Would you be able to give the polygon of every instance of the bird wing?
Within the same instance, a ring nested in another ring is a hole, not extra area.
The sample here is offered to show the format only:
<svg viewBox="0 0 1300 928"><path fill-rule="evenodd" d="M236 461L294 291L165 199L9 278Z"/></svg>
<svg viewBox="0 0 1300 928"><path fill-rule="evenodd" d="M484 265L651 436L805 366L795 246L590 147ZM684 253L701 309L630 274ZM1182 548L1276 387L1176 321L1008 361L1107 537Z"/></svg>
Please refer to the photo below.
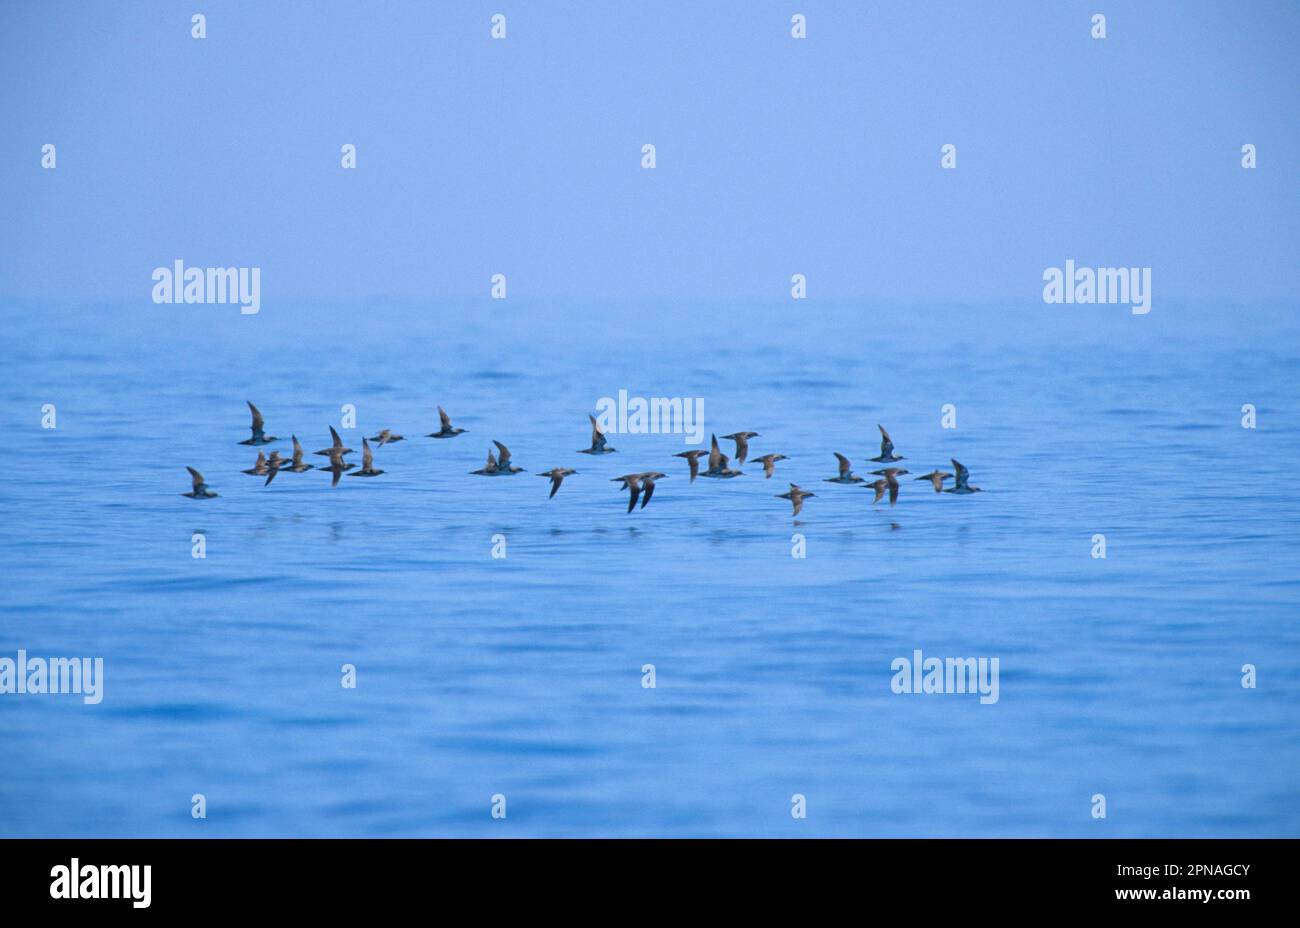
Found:
<svg viewBox="0 0 1300 928"><path fill-rule="evenodd" d="M246 401L252 416L252 423L251 427L253 432L256 433L263 431L264 427L264 418L258 409L250 401Z"/></svg>
<svg viewBox="0 0 1300 928"><path fill-rule="evenodd" d="M881 447L881 457L887 457L892 456L894 445L887 431L883 426L878 424L878 428L882 436Z"/></svg>
<svg viewBox="0 0 1300 928"><path fill-rule="evenodd" d="M644 482L644 495L641 503L641 507L644 508L652 496L656 485L654 479L646 479Z"/></svg>
<svg viewBox="0 0 1300 928"><path fill-rule="evenodd" d="M332 446L336 448L342 448L343 444L342 440L333 426L329 426L333 444Z"/></svg>
<svg viewBox="0 0 1300 928"><path fill-rule="evenodd" d="M589 418L592 428L592 448L597 450L602 448L606 445L607 440L595 417L589 414Z"/></svg>
<svg viewBox="0 0 1300 928"><path fill-rule="evenodd" d="M956 472L955 476L956 486L961 487L965 487L969 479L969 472L967 468L954 459L950 459Z"/></svg>
<svg viewBox="0 0 1300 928"><path fill-rule="evenodd" d="M844 456L838 452L834 452L835 456L838 460L839 464L839 477L846 477L850 475L851 471L851 462Z"/></svg>
<svg viewBox="0 0 1300 928"><path fill-rule="evenodd" d="M438 409L440 420L442 430L451 430L451 421L447 413L439 405Z"/></svg>
<svg viewBox="0 0 1300 928"><path fill-rule="evenodd" d="M718 444L716 434L712 435L711 448L709 456L709 470L716 470L720 465L720 461L722 457Z"/></svg>
<svg viewBox="0 0 1300 928"><path fill-rule="evenodd" d="M293 447L293 452L292 461L295 466L302 462L303 450L295 435L291 436Z"/></svg>
<svg viewBox="0 0 1300 928"><path fill-rule="evenodd" d="M896 503L899 493L900 485L896 478L891 476L887 479L887 483L889 491L890 503L891 506Z"/></svg>
<svg viewBox="0 0 1300 928"><path fill-rule="evenodd" d="M557 473L551 474L551 490L548 498L554 497L554 496L560 487L563 479L563 474Z"/></svg>
<svg viewBox="0 0 1300 928"><path fill-rule="evenodd" d="M362 470L367 471L372 470L373 456L367 440L363 438L363 447Z"/></svg>
<svg viewBox="0 0 1300 928"><path fill-rule="evenodd" d="M511 454L508 448L498 441L493 440L494 445L496 446L499 452L498 469L508 469Z"/></svg>
<svg viewBox="0 0 1300 928"><path fill-rule="evenodd" d="M197 492L204 483L204 479L201 473L192 467L186 466L192 478L192 488L194 492Z"/></svg>

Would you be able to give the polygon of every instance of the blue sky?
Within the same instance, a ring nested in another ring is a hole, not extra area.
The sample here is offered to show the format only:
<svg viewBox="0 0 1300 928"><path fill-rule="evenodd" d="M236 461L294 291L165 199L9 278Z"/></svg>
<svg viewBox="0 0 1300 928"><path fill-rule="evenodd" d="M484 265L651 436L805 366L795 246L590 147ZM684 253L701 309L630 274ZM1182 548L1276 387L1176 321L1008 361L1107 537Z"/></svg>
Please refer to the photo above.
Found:
<svg viewBox="0 0 1300 928"><path fill-rule="evenodd" d="M147 302L152 268L182 257L188 264L261 266L265 300L445 299L484 296L492 273L508 274L512 298L694 301L786 299L792 272L808 274L810 299L917 301L1037 300L1043 268L1071 258L1082 264L1153 266L1156 299L1284 300L1295 295L1300 5L1293 3L771 3L492 3L6 3L0 7L0 205L0 297ZM358 145L358 170L339 168L341 144ZM493 42L488 18L506 13L509 38ZM808 16L808 39L789 38L791 13ZM190 38L190 13L206 13L208 38ZM1107 14L1108 38L1089 37L1091 13ZM41 170L40 147L57 144L58 169ZM1258 145L1259 168L1242 170L1239 148ZM957 170L939 168L943 143L957 145ZM641 170L640 146L657 145L658 168Z"/></svg>

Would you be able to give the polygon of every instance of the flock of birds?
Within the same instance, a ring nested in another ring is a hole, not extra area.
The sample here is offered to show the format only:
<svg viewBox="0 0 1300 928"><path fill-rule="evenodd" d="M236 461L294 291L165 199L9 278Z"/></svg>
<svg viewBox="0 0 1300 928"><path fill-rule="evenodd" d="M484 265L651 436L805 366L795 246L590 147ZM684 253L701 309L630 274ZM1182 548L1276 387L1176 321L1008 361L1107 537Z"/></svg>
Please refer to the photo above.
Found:
<svg viewBox="0 0 1300 928"><path fill-rule="evenodd" d="M344 459L353 452L331 425L332 445L313 453L328 458L328 465L315 465L305 462L303 449L296 436L292 436L292 457L284 457L277 451L259 451L255 465L242 473L266 478L264 485L269 485L280 472L301 473L314 469L332 474L332 486L336 486L344 472L353 477L376 477L386 472L375 467L370 441L382 446L406 439L387 428L364 440L361 467ZM873 506L888 493L890 506L896 504L900 488L898 477L911 473L907 469L890 466L870 472L879 479L871 481L853 474L851 461L837 451L838 475L824 482L862 485L875 491ZM742 476L744 472L731 467L731 458L721 452L715 433L709 450L697 449L674 454L688 461L691 483L698 477L728 479ZM657 481L668 476L655 470L622 475L611 479L629 492L627 512L647 505L653 495ZM951 458L954 474L937 469L913 479L930 481L936 493L969 494L982 491L969 483L969 471L961 463ZM486 465L469 473L489 477L514 475L524 470L512 464L510 449L493 439L496 453L489 449ZM261 447L281 439L266 435L264 417L250 401L252 436L238 444ZM591 446L576 453L599 455L615 453L595 417L589 415L592 428ZM750 439L760 436L758 432L740 431L722 437L735 443L735 459L738 467L747 461ZM869 460L873 463L892 464L905 459L894 453L895 447L885 427L878 425L881 436L880 455ZM192 491L181 495L196 499L214 498L219 495L208 486L199 470L186 466L192 478ZM804 500L817 495L791 482L789 491L775 497L791 501L795 518L801 513ZM439 406L440 430L425 436L434 439L450 439L467 432L453 426L447 413ZM556 495L565 477L578 473L573 468L556 467L538 474L551 480L549 498ZM772 453L751 460L762 464L766 479L773 477L776 462L789 459L784 454ZM707 455L707 468L701 471L701 459ZM947 479L954 479L953 487L943 487Z"/></svg>

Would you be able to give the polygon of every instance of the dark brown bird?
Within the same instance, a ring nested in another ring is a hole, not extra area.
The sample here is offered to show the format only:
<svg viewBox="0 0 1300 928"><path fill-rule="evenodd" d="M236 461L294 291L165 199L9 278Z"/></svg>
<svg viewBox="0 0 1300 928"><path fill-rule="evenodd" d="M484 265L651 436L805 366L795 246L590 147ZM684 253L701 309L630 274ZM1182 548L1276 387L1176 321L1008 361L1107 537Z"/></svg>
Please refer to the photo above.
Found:
<svg viewBox="0 0 1300 928"><path fill-rule="evenodd" d="M793 516L796 517L801 513L804 498L816 496L811 492L805 491L797 485L792 483L790 489L787 493L777 495L777 498L789 499L792 503L793 509Z"/></svg>
<svg viewBox="0 0 1300 928"><path fill-rule="evenodd" d="M756 462L762 463L765 475L765 479L770 479L773 475L775 462L782 460L786 460L787 456L780 454L768 454L753 460Z"/></svg>
<svg viewBox="0 0 1300 928"><path fill-rule="evenodd" d="M742 475L741 471L730 468L729 463L730 459L720 451L716 435L713 435L709 455L709 466L702 476L723 479L733 478Z"/></svg>
<svg viewBox="0 0 1300 928"><path fill-rule="evenodd" d="M264 420L262 414L250 401L246 401L252 415L251 428L251 438L238 442L243 445L263 445L278 440L275 436L265 436L264 431Z"/></svg>
<svg viewBox="0 0 1300 928"><path fill-rule="evenodd" d="M936 469L936 470L928 474L919 476L914 478L916 480L930 480L936 493L942 492L943 486L943 482L954 475Z"/></svg>
<svg viewBox="0 0 1300 928"><path fill-rule="evenodd" d="M729 439L735 441L735 457L737 465L743 465L746 460L748 452L748 439L755 437L759 437L760 433L749 431L745 431L723 436L724 439Z"/></svg>
<svg viewBox="0 0 1300 928"><path fill-rule="evenodd" d="M523 471L523 468L513 466L510 462L511 458L511 453L509 449L497 440L492 440L498 451L497 464L497 475L512 475Z"/></svg>
<svg viewBox="0 0 1300 928"><path fill-rule="evenodd" d="M386 444L405 440L403 436L394 433L389 429L384 429L368 440L372 441L376 441L381 447Z"/></svg>
<svg viewBox="0 0 1300 928"><path fill-rule="evenodd" d="M839 464L839 472L837 478L826 478L825 482L830 482L848 484L863 483L864 479L853 474L851 470L851 463L848 458L838 452L833 452Z"/></svg>
<svg viewBox="0 0 1300 928"><path fill-rule="evenodd" d="M274 478L282 467L286 467L291 463L290 459L281 457L278 451L272 451L266 462L267 476L264 486L268 485Z"/></svg>
<svg viewBox="0 0 1300 928"><path fill-rule="evenodd" d="M549 477L551 481L551 488L548 498L553 498L560 487L565 476L576 474L577 470L567 468L556 467L549 471L539 473L538 476Z"/></svg>
<svg viewBox="0 0 1300 928"><path fill-rule="evenodd" d="M449 417L440 405L438 409L441 427L439 432L429 433L428 437L439 439L444 439L454 437L467 431L460 428L453 428Z"/></svg>
<svg viewBox="0 0 1300 928"><path fill-rule="evenodd" d="M201 473L191 467L187 466L186 470L190 473L192 481L192 492L180 494L190 498L199 499L213 498L219 495L207 486Z"/></svg>
<svg viewBox="0 0 1300 928"><path fill-rule="evenodd" d="M320 466L318 469L332 474L332 479L331 486L337 486L341 475L357 466L353 463L346 462L343 458L341 453L330 455L328 466Z"/></svg>
<svg viewBox="0 0 1300 928"><path fill-rule="evenodd" d="M592 435L591 446L586 449L580 449L578 453L582 453L596 455L613 453L617 450L612 447L608 446L606 437L595 417L589 414L589 418L592 429Z"/></svg>
<svg viewBox="0 0 1300 928"><path fill-rule="evenodd" d="M947 489L943 492L957 494L969 494L983 491L978 487L973 487L969 485L969 472L967 468L954 459L950 459L956 473L955 480L955 486Z"/></svg>
<svg viewBox="0 0 1300 928"><path fill-rule="evenodd" d="M880 455L869 460L874 462L889 463L896 461L903 460L903 456L894 456L894 445L888 433L883 426L878 424L878 428L882 437L880 448L881 452Z"/></svg>
<svg viewBox="0 0 1300 928"><path fill-rule="evenodd" d="M870 472L874 475L887 477L892 476L896 477L898 476L910 474L910 470L899 468L886 468Z"/></svg>
<svg viewBox="0 0 1300 928"><path fill-rule="evenodd" d="M498 464L493 451L490 449L487 457L487 461L485 467L469 473L477 475L494 476L498 474Z"/></svg>
<svg viewBox="0 0 1300 928"><path fill-rule="evenodd" d="M684 458L688 460L690 472L690 482L693 482L699 474L699 458L710 453L702 448L688 451L676 453L674 456Z"/></svg>
<svg viewBox="0 0 1300 928"><path fill-rule="evenodd" d="M303 461L303 457L304 453L301 445L295 436L291 436L293 445L293 452L290 466L287 469L291 472L300 473L313 468L313 465Z"/></svg>
<svg viewBox="0 0 1300 928"><path fill-rule="evenodd" d="M342 440L333 426L329 426L332 439L332 445L328 448L314 452L314 454L320 455L332 458L336 455L345 455L349 453L353 453L353 449L344 446Z"/></svg>
<svg viewBox="0 0 1300 928"><path fill-rule="evenodd" d="M360 469L350 474L350 476L357 477L371 477L381 475L385 471L373 468L373 456L367 439L363 438L363 452L362 465Z"/></svg>
<svg viewBox="0 0 1300 928"><path fill-rule="evenodd" d="M647 505L654 492L656 479L664 479L668 475L658 472L642 472L614 478L610 482L622 482L621 489L629 489L630 495L627 512L630 513L636 505L639 496L642 510Z"/></svg>
<svg viewBox="0 0 1300 928"><path fill-rule="evenodd" d="M259 450L255 464L251 469L246 469L241 472L246 474L258 476L266 476L268 472L268 468L265 454Z"/></svg>
<svg viewBox="0 0 1300 928"><path fill-rule="evenodd" d="M873 505L879 502L886 490L889 492L889 501L891 506L895 505L899 493L900 485L895 474L888 474L883 478L873 482L867 485L875 490L875 496L873 500Z"/></svg>

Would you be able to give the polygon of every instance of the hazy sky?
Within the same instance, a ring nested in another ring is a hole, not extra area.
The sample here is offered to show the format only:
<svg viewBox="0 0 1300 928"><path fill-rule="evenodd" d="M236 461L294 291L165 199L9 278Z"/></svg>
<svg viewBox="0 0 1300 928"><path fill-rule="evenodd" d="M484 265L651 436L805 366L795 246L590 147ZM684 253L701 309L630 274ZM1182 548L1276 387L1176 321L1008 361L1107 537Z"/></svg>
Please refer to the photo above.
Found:
<svg viewBox="0 0 1300 928"><path fill-rule="evenodd" d="M151 269L180 258L191 264L260 266L264 301L485 296L492 273L507 273L511 297L692 300L787 299L791 273L806 273L811 300L1038 300L1043 268L1063 263L1153 266L1155 298L1279 299L1294 296L1300 221L1297 179L1300 4L1292 2L762 2L196 3L5 3L0 6L0 297L149 301ZM207 14L207 39L191 39L191 13ZM489 38L492 13L507 15L507 39ZM807 15L808 39L790 38L792 13ZM340 168L342 144L358 146L358 169ZM1092 13L1106 13L1108 38L1090 38ZM1242 144L1258 146L1258 169L1241 169ZM657 145L657 169L640 168L642 143ZM939 167L943 144L957 145L957 170ZM40 168L42 144L57 145L57 169Z"/></svg>

